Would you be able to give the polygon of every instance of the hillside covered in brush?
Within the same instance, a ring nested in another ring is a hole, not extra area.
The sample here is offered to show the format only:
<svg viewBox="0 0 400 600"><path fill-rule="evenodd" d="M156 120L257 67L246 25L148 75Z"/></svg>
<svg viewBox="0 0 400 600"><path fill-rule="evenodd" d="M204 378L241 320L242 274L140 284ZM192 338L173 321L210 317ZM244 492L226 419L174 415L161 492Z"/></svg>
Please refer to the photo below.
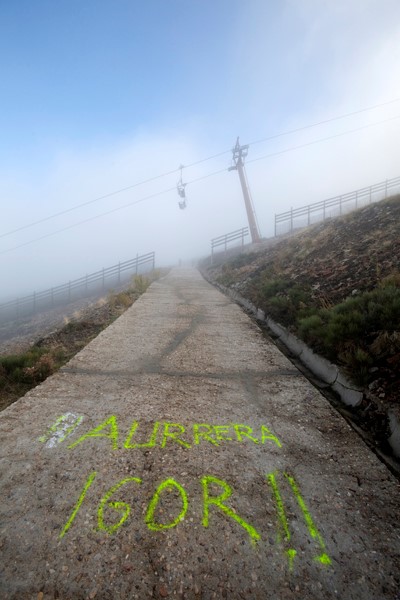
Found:
<svg viewBox="0 0 400 600"><path fill-rule="evenodd" d="M251 251L237 256L207 269L207 278L236 290L272 318L284 325L316 351L338 365L365 393L366 405L374 405L376 411L386 415L390 409L400 412L400 195L365 207L348 215L312 226L267 248L252 247Z"/></svg>

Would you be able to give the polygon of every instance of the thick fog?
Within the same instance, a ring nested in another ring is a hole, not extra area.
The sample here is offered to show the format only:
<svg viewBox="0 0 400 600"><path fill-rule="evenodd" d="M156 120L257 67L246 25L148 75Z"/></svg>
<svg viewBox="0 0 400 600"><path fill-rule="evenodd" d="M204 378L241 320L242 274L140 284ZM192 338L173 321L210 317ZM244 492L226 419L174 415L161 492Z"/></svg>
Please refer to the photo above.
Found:
<svg viewBox="0 0 400 600"><path fill-rule="evenodd" d="M85 29L78 24L81 15L69 16L70 36L52 34L59 60L40 47L47 30L62 21L47 2L38 2L39 14L30 13L34 27L21 28L26 41L20 49L10 36L20 21L22 9L6 9L11 31L0 44L2 61L9 61L2 84L8 92L0 142L0 270L1 276L0 301L51 287L154 250L158 267L172 265L209 254L211 238L248 225L237 171L228 171L237 135L241 143L250 145L245 167L261 232L265 238L274 235L274 214L400 176L400 81L400 6L397 0L377 0L321 2L307 1L263 2L203 2L194 8L171 0L166 24L158 11L144 8L128 9L126 3L118 1L110 36L101 37L113 59L98 66L93 48L87 64L91 93L74 82L74 62L62 58L73 41L76 54L88 52ZM127 62L125 72L111 76L117 60L126 61L125 48L135 49L139 43L141 69ZM70 87L68 103L62 94L51 96L53 66ZM109 6L101 1L95 9L97 33L106 33ZM269 137L353 112L357 114L257 143ZM186 184L187 208L181 211L176 186L182 173L182 181ZM118 18L131 28L132 41L118 39ZM32 95L23 93L22 78L38 76ZM114 91L106 108L103 97L109 74ZM137 40L137 15L141 15L141 28L150 35ZM52 12L47 21L40 18L46 11ZM96 30L88 42L95 44ZM92 73L96 64L102 75ZM376 104L382 106L357 113ZM156 36L163 32L163 44Z"/></svg>

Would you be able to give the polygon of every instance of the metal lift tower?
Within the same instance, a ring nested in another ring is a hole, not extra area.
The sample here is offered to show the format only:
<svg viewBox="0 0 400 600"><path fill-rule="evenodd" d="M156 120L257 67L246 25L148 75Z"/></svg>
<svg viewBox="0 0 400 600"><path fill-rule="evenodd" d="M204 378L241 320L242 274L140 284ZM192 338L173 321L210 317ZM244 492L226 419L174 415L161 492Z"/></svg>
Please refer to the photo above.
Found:
<svg viewBox="0 0 400 600"><path fill-rule="evenodd" d="M260 236L257 224L256 216L247 183L244 167L244 158L247 157L249 145L240 146L238 136L236 146L232 149L234 166L230 167L229 170L238 170L240 181L243 193L252 241L254 243L260 242Z"/></svg>

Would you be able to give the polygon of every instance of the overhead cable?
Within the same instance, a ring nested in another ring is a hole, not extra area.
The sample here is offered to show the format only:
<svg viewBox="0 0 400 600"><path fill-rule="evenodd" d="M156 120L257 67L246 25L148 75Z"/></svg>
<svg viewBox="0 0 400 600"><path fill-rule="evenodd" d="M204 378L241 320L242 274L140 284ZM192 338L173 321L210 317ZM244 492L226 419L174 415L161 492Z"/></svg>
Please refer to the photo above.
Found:
<svg viewBox="0 0 400 600"><path fill-rule="evenodd" d="M7 249L0 252L1 255L20 248L53 236L81 225L140 203L176 190L176 187L172 187L142 198L80 221L58 230ZM363 126L337 134L329 136L279 151L274 152L246 161L246 164L252 163L289 152L336 138L340 137L392 121L400 119L400 114L393 117ZM224 168L188 181L186 185L193 184L222 173L228 169Z"/></svg>
<svg viewBox="0 0 400 600"><path fill-rule="evenodd" d="M9 252L34 243L53 236L81 225L118 211L140 203L150 199L170 192L175 190L177 188L173 187L147 196L137 200L88 218L70 225L58 230L49 233L42 236L20 244L11 248L5 249L7 250L0 251L0 255L4 254Z"/></svg>
<svg viewBox="0 0 400 600"><path fill-rule="evenodd" d="M290 147L280 151L276 151L253 159L247 160L246 163L247 164L255 162L271 157L276 156L299 149L326 141L356 132L369 128L395 120L400 119L400 115L398 115L393 117L370 124L366 125L350 130L337 134L332 135L299 145Z"/></svg>
<svg viewBox="0 0 400 600"><path fill-rule="evenodd" d="M59 217L99 201L111 197L140 186L176 173L180 170L180 167L177 168L125 187L76 205L14 229L0 234L0 239L11 235L53 219ZM361 109L314 123L276 134L251 142L248 146L259 144L274 139L285 136L334 121L389 105L400 101L400 97L392 100ZM190 168L208 161L230 153L232 149L228 149L183 166L183 168Z"/></svg>
<svg viewBox="0 0 400 600"><path fill-rule="evenodd" d="M1 234L0 233L0 238L6 237L32 227L43 223L47 221L74 211L78 209L129 190L165 177L180 171L180 166L179 168L157 175L147 179L117 190L84 202L59 212L53 214L38 220ZM187 168L195 166L217 157L221 156L230 152L230 149L210 156L187 165L182 165L182 168Z"/></svg>
<svg viewBox="0 0 400 600"><path fill-rule="evenodd" d="M327 119L311 124L276 134L251 142L247 145L254 145L268 141L305 130L311 128L332 122L352 116L391 104L395 103L400 101L400 97L392 100L365 108L354 111L335 117Z"/></svg>

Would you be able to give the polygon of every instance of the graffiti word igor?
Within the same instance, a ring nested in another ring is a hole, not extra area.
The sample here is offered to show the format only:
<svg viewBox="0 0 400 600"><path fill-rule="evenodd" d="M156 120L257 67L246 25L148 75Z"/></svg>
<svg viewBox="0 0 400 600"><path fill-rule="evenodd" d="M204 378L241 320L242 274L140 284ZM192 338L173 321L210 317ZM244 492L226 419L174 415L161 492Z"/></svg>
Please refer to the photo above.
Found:
<svg viewBox="0 0 400 600"><path fill-rule="evenodd" d="M266 475L266 479L270 486L277 514L278 540L283 546L291 571L298 552L292 545L291 525L286 513L281 487L280 478L286 481L299 509L307 528L310 540L315 546L314 560L324 566L332 563L326 551L325 543L312 517L295 479L287 473L281 473L277 471ZM156 532L174 528L185 520L190 502L188 493L184 486L173 478L169 477L158 484L147 505L144 515L144 522L149 530ZM232 487L225 481L211 475L203 475L199 481L202 493L202 514L201 523L204 528L208 528L210 523L219 524L219 519L215 519L214 513L218 512L246 532L252 545L255 545L262 540L259 531L231 507L228 502L233 493ZM97 507L97 530L110 535L114 534L126 523L131 513L131 505L120 498L123 487L131 493L132 486L140 487L143 482L141 478L130 476L119 481L103 494ZM89 490L99 474L94 470L87 479L69 518L59 534L59 538L63 538L74 522ZM165 519L165 511L158 511L159 504L172 497L176 499L175 510L168 510L168 520Z"/></svg>

